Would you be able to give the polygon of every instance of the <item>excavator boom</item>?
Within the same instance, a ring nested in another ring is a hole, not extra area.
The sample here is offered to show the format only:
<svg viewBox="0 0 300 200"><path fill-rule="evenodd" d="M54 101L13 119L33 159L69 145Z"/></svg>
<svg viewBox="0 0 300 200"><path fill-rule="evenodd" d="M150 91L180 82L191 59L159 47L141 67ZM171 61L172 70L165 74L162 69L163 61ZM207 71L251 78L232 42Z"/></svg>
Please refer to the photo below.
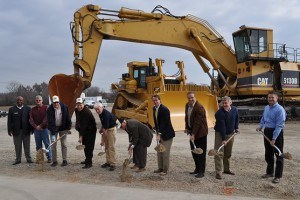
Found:
<svg viewBox="0 0 300 200"><path fill-rule="evenodd" d="M200 63L204 71L211 77L208 66L203 64L203 58L209 61L216 70L220 68L226 72L227 76L235 76L236 72L235 68L236 64L234 52L218 33L205 21L192 16L178 17L169 14L153 13L148 13L138 10L132 10L123 8L119 11L113 11L102 9L98 6L92 5L87 5L75 12L71 30L74 43L74 75L70 76L71 81L65 75L55 75L50 81L49 92L51 96L56 95L65 95L65 102L75 102L75 100L80 94L80 90L84 90L90 86L93 77L100 48L103 40L118 40L132 42L174 47L184 49L192 52L192 53ZM67 90L63 87L69 82L73 82L75 78L80 83L73 83L72 88L76 88L76 92L70 89ZM106 16L112 14L106 14L111 11L116 18L100 19L100 16ZM77 85L82 85L84 86L78 89ZM70 112L74 112L71 107ZM74 103L70 104L73 108ZM208 50L213 49L214 51Z"/></svg>

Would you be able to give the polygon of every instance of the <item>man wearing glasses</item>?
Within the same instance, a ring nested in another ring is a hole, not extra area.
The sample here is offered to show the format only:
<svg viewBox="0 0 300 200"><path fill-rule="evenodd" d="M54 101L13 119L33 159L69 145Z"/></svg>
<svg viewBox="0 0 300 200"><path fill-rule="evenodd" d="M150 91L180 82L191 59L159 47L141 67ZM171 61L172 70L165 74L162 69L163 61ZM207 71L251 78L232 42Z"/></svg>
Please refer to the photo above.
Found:
<svg viewBox="0 0 300 200"><path fill-rule="evenodd" d="M35 99L36 105L31 109L30 113L30 117L29 121L31 125L34 129L34 134L36 145L36 149L37 151L42 148L42 143L44 143L46 149L48 149L49 145L50 145L49 134L47 119L47 107L49 106L43 105L43 101L42 96L38 95L37 95ZM50 149L49 148L49 152L45 154L47 155L48 163L51 163L52 157L52 153Z"/></svg>
<svg viewBox="0 0 300 200"><path fill-rule="evenodd" d="M59 101L59 97L55 95L55 96L52 97L52 103L49 107L47 111L48 127L49 130L51 134L51 142L55 142L57 138L58 136L61 137L61 146L62 156L63 160L61 166L66 166L68 165L67 158L67 148L66 141L67 143L67 138L66 134L68 134L70 129L71 129L71 120L69 112L67 105ZM52 146L52 162L51 166L54 167L58 165L57 158L57 144L55 143Z"/></svg>

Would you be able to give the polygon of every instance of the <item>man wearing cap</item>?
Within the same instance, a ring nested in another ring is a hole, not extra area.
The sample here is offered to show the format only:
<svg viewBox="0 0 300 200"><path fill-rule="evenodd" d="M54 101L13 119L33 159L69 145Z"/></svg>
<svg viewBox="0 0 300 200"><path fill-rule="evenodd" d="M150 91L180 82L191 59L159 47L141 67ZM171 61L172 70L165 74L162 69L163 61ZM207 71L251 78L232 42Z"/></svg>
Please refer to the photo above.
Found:
<svg viewBox="0 0 300 200"><path fill-rule="evenodd" d="M15 162L12 164L15 165L21 163L22 151L22 142L23 144L26 159L28 163L33 163L32 159L30 155L30 137L32 129L32 128L29 122L29 113L31 109L29 106L23 104L23 98L22 96L18 96L16 100L16 105L10 108L9 111L7 121L7 126L8 134L9 136L13 136L13 140L15 148L16 158Z"/></svg>
<svg viewBox="0 0 300 200"><path fill-rule="evenodd" d="M153 136L153 134L150 128L144 124L140 122L135 119L131 119L125 120L121 117L119 120L121 124L121 128L125 130L128 134L130 143L128 148L129 152L130 155L133 151L133 153L135 160L134 159L135 164L138 168L136 172L141 172L147 170L145 169L147 157L147 149L151 144Z"/></svg>
<svg viewBox="0 0 300 200"><path fill-rule="evenodd" d="M114 171L116 168L115 148L116 136L115 138L116 132L116 123L115 116L104 108L104 106L100 103L96 103L94 106L95 111L99 114L100 121L102 126L99 132L102 136L104 142L106 157L106 163L100 166L103 168L109 168L110 171ZM101 145L103 146L102 142Z"/></svg>
<svg viewBox="0 0 300 200"><path fill-rule="evenodd" d="M67 159L67 144L66 146L67 139L67 135L69 131L71 128L71 120L69 112L67 105L61 102L59 102L59 97L55 95L55 96L52 97L52 103L47 110L48 126L48 128L51 134L51 142L55 142L57 137L61 137L60 142L61 140L61 146L62 156L63 160L61 166L65 166L68 164ZM58 165L57 158L57 144L55 143L52 146L52 162L51 166L54 167Z"/></svg>
<svg viewBox="0 0 300 200"><path fill-rule="evenodd" d="M85 155L85 161L81 162L81 164L85 164L86 165L81 168L85 169L90 168L92 167L92 163L93 153L95 142L97 129L95 119L92 113L88 107L84 106L82 98L77 98L76 101L76 106L75 110L76 118L76 123L75 128L79 133L79 139L78 141L84 145L85 145L84 151Z"/></svg>
<svg viewBox="0 0 300 200"><path fill-rule="evenodd" d="M31 109L29 121L31 125L34 129L34 133L36 145L36 149L37 151L42 148L42 144L43 142L47 150L50 144L49 134L47 118L47 110L48 106L43 104L43 100L42 96L38 95L35 97L36 106ZM49 150L46 154L48 161L48 163L51 163L52 155L52 153L50 149Z"/></svg>

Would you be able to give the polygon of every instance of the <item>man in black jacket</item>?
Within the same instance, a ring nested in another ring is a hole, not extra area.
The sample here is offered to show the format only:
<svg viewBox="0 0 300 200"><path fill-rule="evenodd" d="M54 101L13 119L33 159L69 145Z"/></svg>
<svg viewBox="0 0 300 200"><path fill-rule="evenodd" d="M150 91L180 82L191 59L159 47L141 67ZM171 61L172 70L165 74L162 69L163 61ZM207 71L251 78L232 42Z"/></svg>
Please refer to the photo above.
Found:
<svg viewBox="0 0 300 200"><path fill-rule="evenodd" d="M161 103L161 101L160 96L156 94L152 96L152 100L154 105L153 108L153 116L155 124L156 136L156 140L165 146L166 150L163 152L157 152L158 167L159 168L153 172L155 173L160 173L160 175L166 175L169 169L170 152L173 140L174 136L175 138L175 133L171 122L170 113L169 109Z"/></svg>
<svg viewBox="0 0 300 200"><path fill-rule="evenodd" d="M100 167L105 168L109 167L109 171L114 171L116 168L115 147L116 137L116 120L113 114L108 111L109 110L104 109L104 106L100 103L96 103L94 106L95 111L99 114L100 121L102 126L99 132L101 134L104 144L101 141L101 146L105 146L106 159L106 163L105 163Z"/></svg>
<svg viewBox="0 0 300 200"><path fill-rule="evenodd" d="M61 166L65 166L68 164L67 159L67 144L66 146L67 139L67 135L69 131L71 128L71 120L69 112L67 105L61 102L59 102L59 97L57 96L53 96L52 99L52 103L47 110L48 126L48 128L51 133L51 141L54 142L58 136L61 137L61 148L63 161L61 165ZM52 158L53 164L52 162L51 166L54 167L58 165L57 158L57 145L55 142L52 146Z"/></svg>
<svg viewBox="0 0 300 200"><path fill-rule="evenodd" d="M81 164L85 164L86 165L81 168L85 169L90 168L92 167L92 163L93 153L95 142L97 129L95 119L92 113L88 107L84 106L82 98L77 98L76 101L76 107L75 111L76 117L76 123L75 128L79 133L79 139L78 141L84 145L85 145L84 151L85 155L85 161L81 162Z"/></svg>
<svg viewBox="0 0 300 200"><path fill-rule="evenodd" d="M130 143L128 149L130 154L131 154L133 150L133 156L135 159L135 164L138 168L136 172L140 172L145 171L146 162L147 158L147 149L151 144L153 136L152 132L150 128L144 124L140 122L135 119L131 119L125 120L121 117L119 120L121 124L121 128L125 130L128 134Z"/></svg>
<svg viewBox="0 0 300 200"><path fill-rule="evenodd" d="M23 104L23 98L22 96L18 96L16 105L10 108L9 110L7 124L8 135L13 137L14 145L15 147L16 159L13 165L17 165L17 164L21 163L22 151L22 142L23 144L26 159L28 163L33 163L32 159L30 155L30 132L33 130L29 122L29 113L31 109L29 106Z"/></svg>

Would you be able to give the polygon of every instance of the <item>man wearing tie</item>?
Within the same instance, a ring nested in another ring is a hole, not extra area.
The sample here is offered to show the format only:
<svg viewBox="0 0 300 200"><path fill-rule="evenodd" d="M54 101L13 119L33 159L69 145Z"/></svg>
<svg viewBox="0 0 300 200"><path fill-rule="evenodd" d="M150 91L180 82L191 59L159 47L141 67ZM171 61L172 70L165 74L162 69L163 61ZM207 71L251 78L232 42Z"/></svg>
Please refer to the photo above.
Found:
<svg viewBox="0 0 300 200"><path fill-rule="evenodd" d="M169 109L161 103L161 101L160 96L156 94L152 96L152 100L154 104L153 111L153 116L155 124L156 136L156 140L165 146L166 150L163 152L157 152L158 164L158 169L153 172L155 173L160 173L160 175L166 175L169 169L170 152L173 140L173 137L175 137L175 133L171 122Z"/></svg>

